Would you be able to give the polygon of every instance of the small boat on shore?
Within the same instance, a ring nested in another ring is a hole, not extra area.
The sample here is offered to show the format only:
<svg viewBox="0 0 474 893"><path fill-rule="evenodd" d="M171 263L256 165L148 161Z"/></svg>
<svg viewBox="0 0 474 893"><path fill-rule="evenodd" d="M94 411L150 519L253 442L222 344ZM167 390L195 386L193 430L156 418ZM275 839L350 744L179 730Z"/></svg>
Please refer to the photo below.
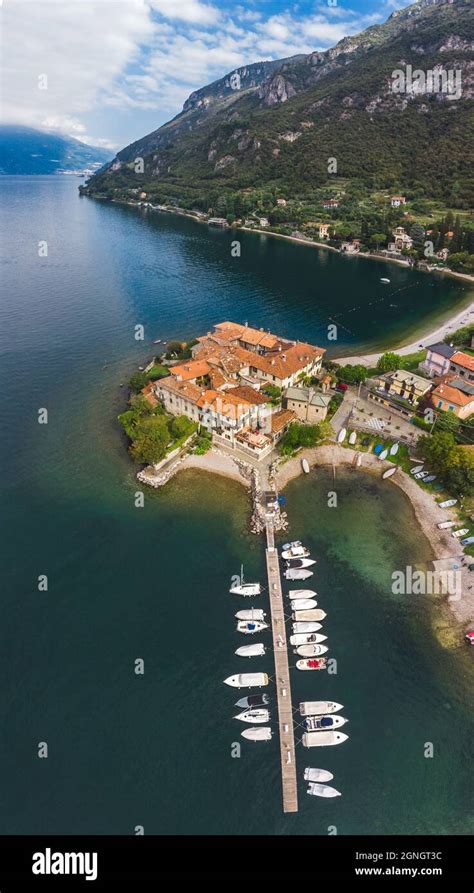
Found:
<svg viewBox="0 0 474 893"><path fill-rule="evenodd" d="M437 476L435 475L428 475L428 476L424 478L423 483L430 483L435 480Z"/></svg>
<svg viewBox="0 0 474 893"><path fill-rule="evenodd" d="M254 634L262 631L268 628L268 624L258 621L238 621L237 626L237 631L246 634Z"/></svg>
<svg viewBox="0 0 474 893"><path fill-rule="evenodd" d="M327 636L317 633L298 633L290 636L290 644L294 645L315 644L319 644L327 640Z"/></svg>
<svg viewBox="0 0 474 893"><path fill-rule="evenodd" d="M302 716L307 716L329 714L337 712L344 707L343 705L336 702L326 701L309 701L305 702L301 702L299 706L299 711Z"/></svg>
<svg viewBox="0 0 474 893"><path fill-rule="evenodd" d="M337 443L341 443L345 440L346 434L347 432L345 427L344 427L340 429L340 430L337 437Z"/></svg>
<svg viewBox="0 0 474 893"><path fill-rule="evenodd" d="M303 458L301 461L301 465L304 472L304 473L308 474L310 471L310 467L308 462L306 458Z"/></svg>
<svg viewBox="0 0 474 893"><path fill-rule="evenodd" d="M354 445L356 443L357 435L356 431L352 431L349 436L349 437L348 441L350 445Z"/></svg>
<svg viewBox="0 0 474 893"><path fill-rule="evenodd" d="M325 798L332 798L336 797L341 796L340 792L334 788L328 785L315 783L311 782L308 786L307 790L307 794L314 796L317 796Z"/></svg>
<svg viewBox="0 0 474 893"><path fill-rule="evenodd" d="M314 599L302 599L298 600L291 601L291 610L307 610L312 609L317 607L317 601Z"/></svg>
<svg viewBox="0 0 474 893"><path fill-rule="evenodd" d="M398 466L394 466L390 468L389 468L383 472L382 477L382 479L386 479L392 476L397 470Z"/></svg>
<svg viewBox="0 0 474 893"><path fill-rule="evenodd" d="M245 657L259 656L263 656L265 653L265 646L261 643L252 644L241 646L235 650L235 655Z"/></svg>
<svg viewBox="0 0 474 893"><path fill-rule="evenodd" d="M268 705L270 701L269 696L265 693L249 695L242 698L238 700L235 704L235 706L241 709L257 708Z"/></svg>
<svg viewBox="0 0 474 893"><path fill-rule="evenodd" d="M223 683L233 687L239 688L244 687L259 687L268 685L269 681L269 676L265 673L260 672L258 673L251 673L235 674L225 679Z"/></svg>
<svg viewBox="0 0 474 893"><path fill-rule="evenodd" d="M422 471L424 467L422 463L421 465L417 465L410 469L410 474L414 475Z"/></svg>
<svg viewBox="0 0 474 893"><path fill-rule="evenodd" d="M455 521L444 521L446 522L441 522L436 525L440 529L447 529L455 526L457 522Z"/></svg>
<svg viewBox="0 0 474 893"><path fill-rule="evenodd" d="M388 449L384 449L378 456L379 460L385 460L387 457L388 453Z"/></svg>
<svg viewBox="0 0 474 893"><path fill-rule="evenodd" d="M321 621L325 619L327 615L322 609L317 608L310 610L301 610L295 611L292 615L292 620L297 622L302 621Z"/></svg>
<svg viewBox="0 0 474 893"><path fill-rule="evenodd" d="M429 476L429 472L426 470L418 472L414 475L415 479L422 480L428 476Z"/></svg>
<svg viewBox="0 0 474 893"><path fill-rule="evenodd" d="M262 724L269 721L270 715L268 709L251 709L249 710L245 710L240 713L233 718L235 719L252 724L253 723Z"/></svg>
<svg viewBox="0 0 474 893"><path fill-rule="evenodd" d="M328 646L321 644L303 644L298 646L294 649L294 653L295 653L303 657L310 657L319 656L325 654L328 650Z"/></svg>
<svg viewBox="0 0 474 893"><path fill-rule="evenodd" d="M322 628L322 624L317 622L310 622L304 621L302 622L295 622L292 624L293 632L296 633L311 633L316 632Z"/></svg>
<svg viewBox="0 0 474 893"><path fill-rule="evenodd" d="M466 535L469 531L469 528L461 528L457 530L452 532L451 536L455 538L459 538Z"/></svg>
<svg viewBox="0 0 474 893"><path fill-rule="evenodd" d="M303 723L307 731L328 730L340 727L347 723L347 719L338 715L325 715L321 716L316 716L308 717Z"/></svg>
<svg viewBox="0 0 474 893"><path fill-rule="evenodd" d="M398 442L395 442L391 447L389 452L391 456L392 456L396 455L399 449L399 445L400 446Z"/></svg>
<svg viewBox="0 0 474 893"><path fill-rule="evenodd" d="M449 500L442 502L438 503L441 508L448 508L455 505L457 503L457 499L449 499Z"/></svg>
<svg viewBox="0 0 474 893"><path fill-rule="evenodd" d="M307 558L310 554L309 550L301 545L293 546L288 549L282 550L281 557L286 560Z"/></svg>
<svg viewBox="0 0 474 893"><path fill-rule="evenodd" d="M301 568L307 568L313 566L316 562L316 560L305 557L300 558L292 558L286 559L286 564L287 568L294 568L296 569Z"/></svg>
<svg viewBox="0 0 474 893"><path fill-rule="evenodd" d="M314 782L326 782L331 781L334 777L332 773L327 770L316 768L307 767L304 771L304 780Z"/></svg>
<svg viewBox="0 0 474 893"><path fill-rule="evenodd" d="M328 746L333 746L344 742L349 736L341 732L333 731L317 731L315 732L308 732L302 735L302 742L305 747Z"/></svg>
<svg viewBox="0 0 474 893"><path fill-rule="evenodd" d="M264 621L266 614L262 609L253 609L241 610L235 613L235 617L239 620L247 620Z"/></svg>
<svg viewBox="0 0 474 893"><path fill-rule="evenodd" d="M290 568L285 571L284 575L287 580L303 580L307 579L313 575L313 572L306 569L300 569Z"/></svg>
<svg viewBox="0 0 474 893"><path fill-rule="evenodd" d="M317 592L312 590L306 589L296 589L289 591L288 596L291 600L296 600L310 598L317 596Z"/></svg>
<svg viewBox="0 0 474 893"><path fill-rule="evenodd" d="M317 658L301 659L296 662L296 666L299 670L308 671L322 670L326 669L327 662L326 658L322 657L323 658Z"/></svg>
<svg viewBox="0 0 474 893"><path fill-rule="evenodd" d="M272 733L270 727L260 727L245 729L242 733L241 731L241 736L248 740L257 741L267 741L271 739Z"/></svg>

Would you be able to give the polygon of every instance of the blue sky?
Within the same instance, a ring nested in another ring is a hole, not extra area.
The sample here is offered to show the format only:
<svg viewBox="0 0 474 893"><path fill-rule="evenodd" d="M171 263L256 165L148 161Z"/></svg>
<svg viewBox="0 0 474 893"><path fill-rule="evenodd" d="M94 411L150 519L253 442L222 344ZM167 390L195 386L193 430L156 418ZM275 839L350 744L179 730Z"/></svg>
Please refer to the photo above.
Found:
<svg viewBox="0 0 474 893"><path fill-rule="evenodd" d="M238 67L262 59L276 59L296 53L329 48L348 35L385 20L396 9L409 5L405 0L304 0L294 3L283 0L41 0L4 0L2 9L3 27L4 87L3 120L66 133L90 143L118 149L154 129L179 112L188 94ZM41 76L43 88L38 87Z"/></svg>

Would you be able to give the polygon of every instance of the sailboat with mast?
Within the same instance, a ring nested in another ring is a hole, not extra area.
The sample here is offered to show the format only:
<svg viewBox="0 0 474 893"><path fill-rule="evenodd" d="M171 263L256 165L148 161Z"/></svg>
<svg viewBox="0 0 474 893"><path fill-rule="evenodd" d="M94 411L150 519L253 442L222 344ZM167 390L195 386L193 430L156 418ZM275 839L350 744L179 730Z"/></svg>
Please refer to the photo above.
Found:
<svg viewBox="0 0 474 893"><path fill-rule="evenodd" d="M230 593L239 595L248 596L254 596L260 594L261 590L260 583L246 583L244 580L244 576L243 565L241 565L240 582L230 588Z"/></svg>

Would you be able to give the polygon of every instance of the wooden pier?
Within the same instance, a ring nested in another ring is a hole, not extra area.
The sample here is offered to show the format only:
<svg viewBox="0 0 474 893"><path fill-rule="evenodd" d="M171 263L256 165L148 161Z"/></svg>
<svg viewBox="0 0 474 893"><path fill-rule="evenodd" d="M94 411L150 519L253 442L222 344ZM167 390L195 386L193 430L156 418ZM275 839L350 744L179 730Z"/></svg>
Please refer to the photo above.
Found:
<svg viewBox="0 0 474 893"><path fill-rule="evenodd" d="M266 518L266 530L267 542L266 557L274 652L280 746L283 798L283 812L298 812L295 748L293 716L284 609L278 553L275 547L273 517L267 513Z"/></svg>

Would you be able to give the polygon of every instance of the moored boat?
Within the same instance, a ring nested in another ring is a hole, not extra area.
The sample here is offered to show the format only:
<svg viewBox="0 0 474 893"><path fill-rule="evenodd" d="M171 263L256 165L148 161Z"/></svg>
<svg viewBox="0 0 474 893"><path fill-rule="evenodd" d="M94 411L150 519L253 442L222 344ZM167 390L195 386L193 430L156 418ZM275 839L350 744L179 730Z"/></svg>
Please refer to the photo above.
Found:
<svg viewBox="0 0 474 893"><path fill-rule="evenodd" d="M251 673L235 674L226 678L223 683L233 687L239 688L244 687L259 687L268 685L269 679L268 674L260 672L258 673Z"/></svg>
<svg viewBox="0 0 474 893"><path fill-rule="evenodd" d="M319 644L327 640L327 636L316 633L299 633L290 636L290 644L294 645L315 644Z"/></svg>
<svg viewBox="0 0 474 893"><path fill-rule="evenodd" d="M310 658L298 660L296 663L296 667L300 670L307 671L323 670L326 669L327 662L326 658L322 657L323 658Z"/></svg>
<svg viewBox="0 0 474 893"><path fill-rule="evenodd" d="M292 627L294 633L309 633L316 632L322 628L322 624L318 622L299 621L301 622L293 622Z"/></svg>
<svg viewBox="0 0 474 893"><path fill-rule="evenodd" d="M293 542L289 542L282 545L282 550L285 550L293 548L300 546L302 546L302 542L300 541L291 541Z"/></svg>
<svg viewBox="0 0 474 893"><path fill-rule="evenodd" d="M269 721L270 714L268 709L261 708L257 709L244 710L233 718L243 722L252 723L262 724Z"/></svg>
<svg viewBox="0 0 474 893"><path fill-rule="evenodd" d="M304 780L314 782L328 782L334 778L333 774L327 770L316 768L306 767L304 771Z"/></svg>
<svg viewBox="0 0 474 893"><path fill-rule="evenodd" d="M246 596L254 596L260 594L261 590L261 587L259 583L245 583L244 579L243 566L242 564L241 569L240 578L236 578L240 581L230 588L229 593Z"/></svg>
<svg viewBox="0 0 474 893"><path fill-rule="evenodd" d="M390 468L389 468L383 472L382 477L384 479L391 477L397 470L398 466L394 466Z"/></svg>
<svg viewBox="0 0 474 893"><path fill-rule="evenodd" d="M286 564L287 568L307 568L313 566L316 562L316 560L310 558L305 557L301 558L292 558L286 559Z"/></svg>
<svg viewBox="0 0 474 893"><path fill-rule="evenodd" d="M457 499L450 499L439 503L439 506L443 508L448 508L455 505L457 503Z"/></svg>
<svg viewBox="0 0 474 893"><path fill-rule="evenodd" d="M336 702L326 701L323 700L319 701L313 701L301 702L299 706L299 711L302 716L323 715L337 712L344 707L343 705Z"/></svg>
<svg viewBox="0 0 474 893"><path fill-rule="evenodd" d="M421 465L417 465L410 469L410 474L414 475L422 471L423 469L423 464L419 464Z"/></svg>
<svg viewBox="0 0 474 893"><path fill-rule="evenodd" d="M321 730L325 731L341 727L349 720L336 714L332 715L312 716L306 719L303 723L307 731L314 731Z"/></svg>
<svg viewBox="0 0 474 893"><path fill-rule="evenodd" d="M241 732L241 736L248 740L257 741L267 741L271 739L272 733L270 727L261 726L259 727L246 729Z"/></svg>
<svg viewBox="0 0 474 893"><path fill-rule="evenodd" d="M288 568L284 573L285 578L288 580L304 580L314 575L312 571L306 569L302 569Z"/></svg>
<svg viewBox="0 0 474 893"><path fill-rule="evenodd" d="M235 650L235 654L242 657L263 656L265 653L265 646L261 643L252 644L241 646Z"/></svg>
<svg viewBox="0 0 474 893"><path fill-rule="evenodd" d="M332 798L336 797L341 796L341 793L336 789L328 785L310 782L308 786L307 792L309 795L322 797L325 798Z"/></svg>
<svg viewBox="0 0 474 893"><path fill-rule="evenodd" d="M302 621L320 621L324 620L327 615L321 608L317 608L310 610L301 610L295 611L292 615L292 620L297 622Z"/></svg>
<svg viewBox="0 0 474 893"><path fill-rule="evenodd" d="M238 611L234 616L239 620L248 620L263 621L266 615L262 609L246 609Z"/></svg>
<svg viewBox="0 0 474 893"><path fill-rule="evenodd" d="M312 609L317 607L317 600L313 599L301 599L297 600L291 600L291 610L303 610Z"/></svg>
<svg viewBox="0 0 474 893"><path fill-rule="evenodd" d="M333 731L318 731L314 732L306 732L302 737L302 742L305 747L326 746L332 746L340 744L347 740L349 736L341 732Z"/></svg>
<svg viewBox="0 0 474 893"><path fill-rule="evenodd" d="M281 555L283 559L289 560L293 558L307 558L310 554L309 549L308 549L301 545L298 545L282 551Z"/></svg>
<svg viewBox="0 0 474 893"><path fill-rule="evenodd" d="M258 632L262 631L268 628L268 624L263 622L257 621L240 621L240 619L237 623L237 631L246 634L254 634Z"/></svg>
<svg viewBox="0 0 474 893"><path fill-rule="evenodd" d="M310 472L310 467L308 462L307 459L303 458L301 461L302 468L304 472L306 474Z"/></svg>
<svg viewBox="0 0 474 893"><path fill-rule="evenodd" d="M295 653L303 657L308 657L319 656L324 654L328 651L328 647L322 644L304 644L297 646L294 650Z"/></svg>
<svg viewBox="0 0 474 893"><path fill-rule="evenodd" d="M265 693L257 693L259 694L248 695L238 700L235 704L235 706L241 709L256 708L264 706L269 704L270 700L269 696Z"/></svg>
<svg viewBox="0 0 474 893"><path fill-rule="evenodd" d="M301 599L312 598L317 596L317 592L313 590L307 589L295 589L289 591L288 596L291 600L296 600Z"/></svg>

